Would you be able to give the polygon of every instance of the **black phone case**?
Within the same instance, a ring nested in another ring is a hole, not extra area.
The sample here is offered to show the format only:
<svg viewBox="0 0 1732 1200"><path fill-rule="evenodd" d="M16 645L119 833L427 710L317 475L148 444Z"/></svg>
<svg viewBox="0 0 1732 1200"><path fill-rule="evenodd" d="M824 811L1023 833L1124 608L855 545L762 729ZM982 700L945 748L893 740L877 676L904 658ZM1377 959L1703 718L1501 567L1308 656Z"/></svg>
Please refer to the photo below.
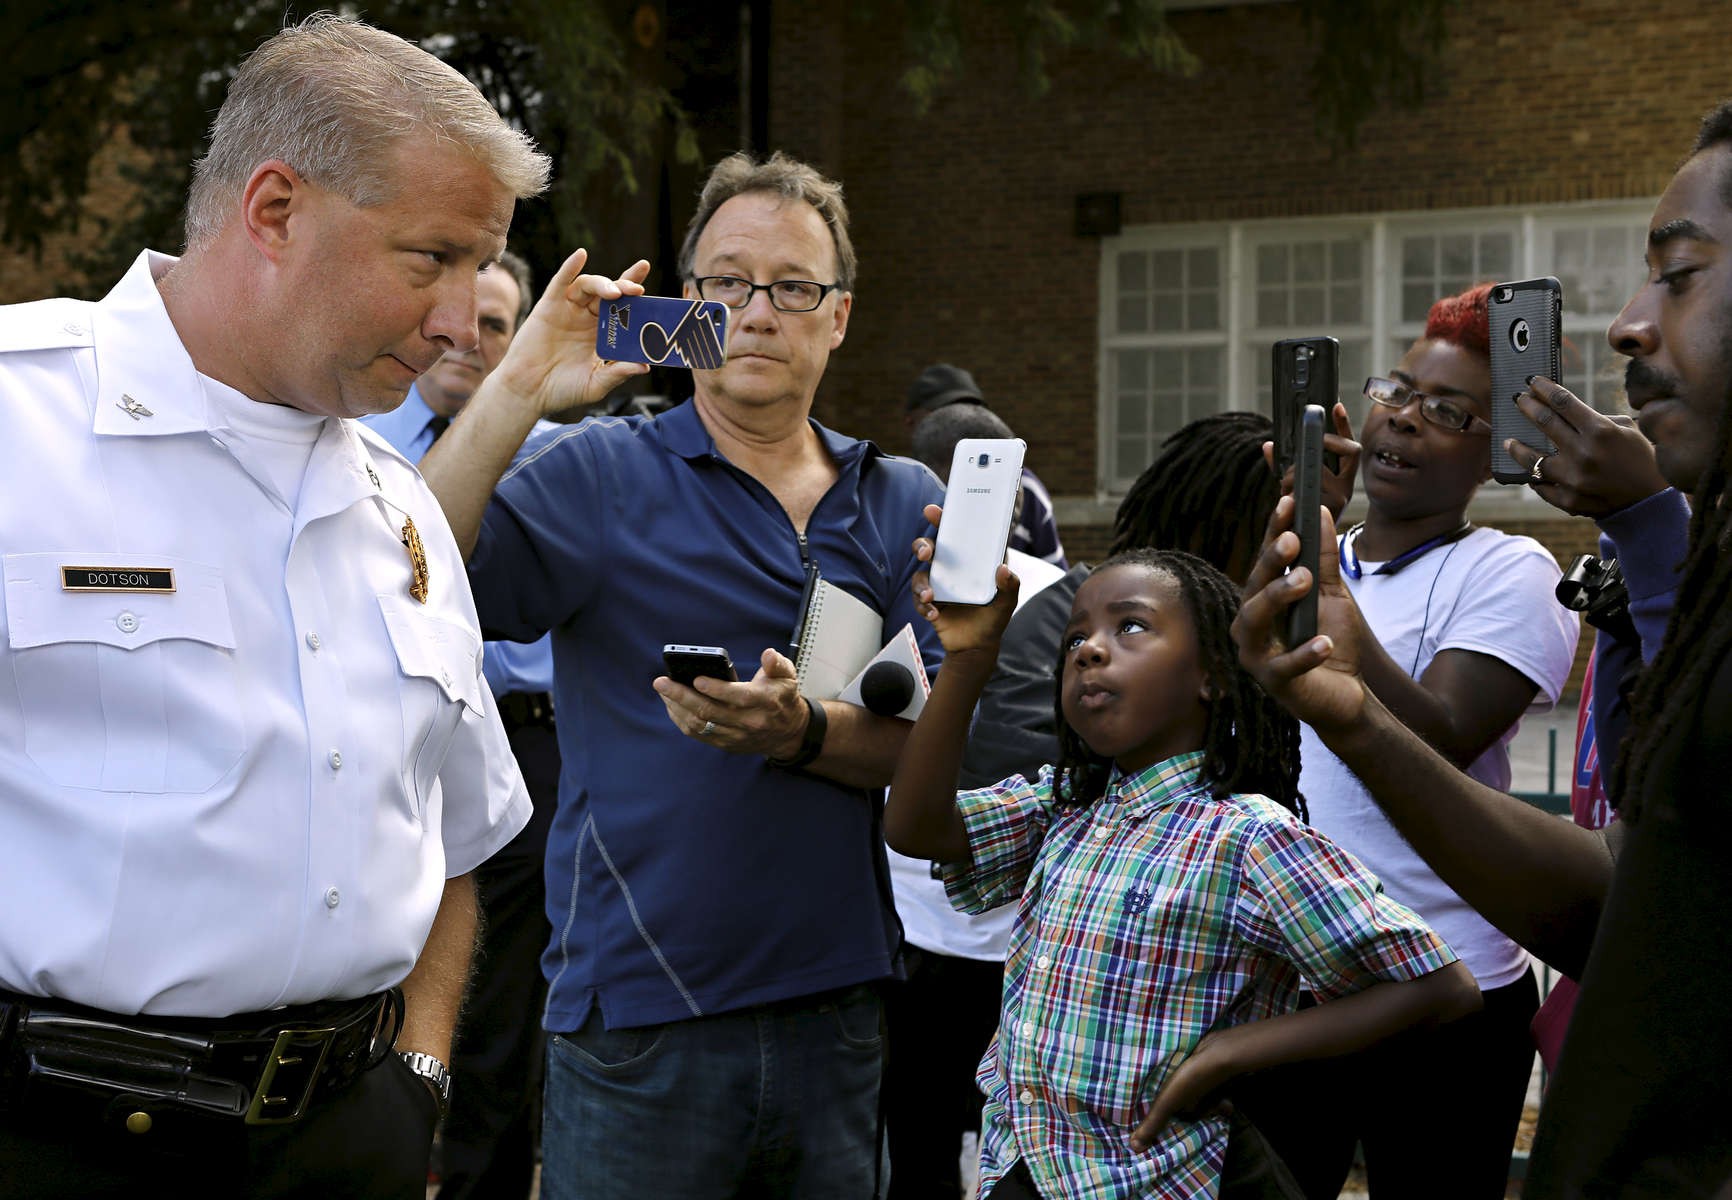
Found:
<svg viewBox="0 0 1732 1200"><path fill-rule="evenodd" d="M1320 336L1276 341L1272 347L1272 405L1275 430L1274 449L1277 475L1283 475L1293 465L1298 448L1301 413L1310 405L1321 406L1327 416L1337 402L1339 386L1339 341L1333 337ZM1328 454L1330 470L1339 469L1338 455Z"/></svg>
<svg viewBox="0 0 1732 1200"><path fill-rule="evenodd" d="M737 682L737 674L729 656L724 652L720 655L714 655L664 651L663 655L665 672L671 680L691 687L697 677L708 677L726 682Z"/></svg>
<svg viewBox="0 0 1732 1200"><path fill-rule="evenodd" d="M1293 528L1300 540L1299 554L1291 567L1306 567L1313 580L1311 589L1289 609L1286 646L1291 650L1316 636L1318 609L1318 576L1321 532L1321 480L1323 465L1324 408L1311 404L1298 417L1298 444L1295 459L1294 509Z"/></svg>
<svg viewBox="0 0 1732 1200"><path fill-rule="evenodd" d="M1512 437L1544 455L1555 452L1556 446L1518 409L1514 398L1526 389L1528 376L1538 375L1558 382L1560 363L1562 288L1556 277L1542 278L1494 285L1488 298L1493 478L1503 484L1526 484L1531 476L1505 451L1504 442Z"/></svg>

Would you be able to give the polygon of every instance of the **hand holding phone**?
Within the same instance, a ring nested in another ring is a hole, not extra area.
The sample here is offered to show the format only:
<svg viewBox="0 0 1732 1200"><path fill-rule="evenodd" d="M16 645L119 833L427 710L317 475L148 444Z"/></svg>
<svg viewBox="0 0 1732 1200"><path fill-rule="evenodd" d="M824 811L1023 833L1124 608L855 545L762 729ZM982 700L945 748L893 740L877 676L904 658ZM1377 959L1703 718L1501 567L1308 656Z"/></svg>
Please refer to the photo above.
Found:
<svg viewBox="0 0 1732 1200"><path fill-rule="evenodd" d="M604 300L597 327L596 352L603 360L640 362L651 365L692 369L714 369L723 366L728 310L723 304L708 301L638 295Z"/></svg>
<svg viewBox="0 0 1732 1200"><path fill-rule="evenodd" d="M670 679L687 687L692 687L698 677L707 677L725 682L738 682L738 677L728 651L722 647L675 644L665 644L662 650L665 672Z"/></svg>
<svg viewBox="0 0 1732 1200"><path fill-rule="evenodd" d="M1309 405L1300 414L1295 462L1294 507L1293 528L1300 540L1299 554L1290 568L1303 566L1310 572L1313 587L1289 609L1286 645L1290 649L1304 644L1317 634L1318 596L1317 580L1320 554L1323 459L1324 411L1321 406Z"/></svg>
<svg viewBox="0 0 1732 1200"><path fill-rule="evenodd" d="M1279 479L1293 466L1298 448L1300 416L1308 406L1319 405L1327 413L1333 410L1338 400L1339 342L1333 336L1277 340L1272 346L1272 377L1275 471ZM1324 461L1331 472L1339 471L1340 459L1334 452L1325 451Z"/></svg>
<svg viewBox="0 0 1732 1200"><path fill-rule="evenodd" d="M1021 439L961 439L955 450L929 575L935 602L989 605L997 594L996 569L1003 563L1020 488L1022 464L1026 445Z"/></svg>
<svg viewBox="0 0 1732 1200"><path fill-rule="evenodd" d="M1557 446L1518 408L1517 399L1528 387L1527 380L1537 375L1556 382L1560 373L1562 288L1554 277L1493 285L1488 300L1493 479L1502 484L1518 485L1530 482L1532 476L1504 448L1510 438L1545 456L1555 452Z"/></svg>

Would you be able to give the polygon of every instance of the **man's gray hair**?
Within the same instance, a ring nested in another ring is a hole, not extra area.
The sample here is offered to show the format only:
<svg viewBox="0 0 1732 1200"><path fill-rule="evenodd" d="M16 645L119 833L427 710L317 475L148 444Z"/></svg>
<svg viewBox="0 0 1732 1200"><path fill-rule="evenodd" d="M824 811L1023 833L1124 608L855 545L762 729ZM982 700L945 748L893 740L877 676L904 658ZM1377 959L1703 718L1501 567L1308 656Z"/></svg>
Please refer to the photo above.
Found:
<svg viewBox="0 0 1732 1200"><path fill-rule="evenodd" d="M260 163L279 158L304 178L363 207L385 203L393 198L390 150L400 141L423 131L466 150L519 199L536 195L546 187L552 164L523 132L511 128L464 75L410 42L350 18L320 12L280 31L258 47L241 66L212 125L210 152L195 164L186 220L188 248L208 242L228 220L245 182Z"/></svg>
<svg viewBox="0 0 1732 1200"><path fill-rule="evenodd" d="M914 456L931 469L941 481L948 478L956 444L966 438L1010 438L1014 436L1010 428L1000 417L984 404L970 401L957 401L934 410L922 419L913 431Z"/></svg>
<svg viewBox="0 0 1732 1200"><path fill-rule="evenodd" d="M509 273L518 286L520 295L513 332L520 328L532 309L537 298L533 290L533 276L528 263L518 255L509 250L503 250L500 255L497 263L489 269L502 269Z"/></svg>
<svg viewBox="0 0 1732 1200"><path fill-rule="evenodd" d="M718 208L732 197L751 192L773 193L785 200L799 200L811 205L820 215L832 235L837 267L835 279L815 282L838 284L843 291L852 291L858 262L848 233L848 216L841 184L826 177L812 167L778 150L762 163L743 150L718 161L705 182L679 254L678 266L681 278L689 282L695 278L694 263L699 236Z"/></svg>

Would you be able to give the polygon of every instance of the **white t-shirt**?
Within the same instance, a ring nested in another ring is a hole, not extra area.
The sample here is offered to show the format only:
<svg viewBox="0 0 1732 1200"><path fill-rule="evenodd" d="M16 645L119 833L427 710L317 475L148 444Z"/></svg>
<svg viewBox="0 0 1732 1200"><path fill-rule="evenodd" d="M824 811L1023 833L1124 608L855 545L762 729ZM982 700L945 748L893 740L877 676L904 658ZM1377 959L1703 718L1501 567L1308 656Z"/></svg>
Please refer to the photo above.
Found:
<svg viewBox="0 0 1732 1200"><path fill-rule="evenodd" d="M905 856L887 848L895 904L907 941L918 947L951 956L986 961L1003 961L1017 907L1011 903L976 916L959 912L950 905L942 882L932 877L930 862ZM1007 552L1007 560L1020 581L1018 606L1066 574L1062 569L1013 548Z"/></svg>
<svg viewBox="0 0 1732 1200"><path fill-rule="evenodd" d="M302 481L327 418L290 407L259 402L200 374L199 383L216 436L257 477L262 475L290 513L298 504ZM221 435L231 432L240 437L228 440Z"/></svg>
<svg viewBox="0 0 1732 1200"><path fill-rule="evenodd" d="M1561 573L1551 554L1535 540L1478 527L1459 541L1434 549L1389 575L1374 574L1381 563L1360 561L1361 579L1342 574L1369 626L1392 659L1417 679L1442 650L1467 650L1489 655L1515 668L1539 688L1530 712L1544 712L1556 702L1571 670L1579 628L1578 616L1558 604L1552 592ZM1417 911L1467 964L1484 990L1516 982L1529 966L1526 952L1487 923L1431 871L1388 821L1359 780L1307 727L1302 727L1302 768L1300 783L1314 827L1359 857L1383 883L1389 895ZM1508 747L1519 727L1519 720L1467 770L1473 778L1506 792L1511 780Z"/></svg>

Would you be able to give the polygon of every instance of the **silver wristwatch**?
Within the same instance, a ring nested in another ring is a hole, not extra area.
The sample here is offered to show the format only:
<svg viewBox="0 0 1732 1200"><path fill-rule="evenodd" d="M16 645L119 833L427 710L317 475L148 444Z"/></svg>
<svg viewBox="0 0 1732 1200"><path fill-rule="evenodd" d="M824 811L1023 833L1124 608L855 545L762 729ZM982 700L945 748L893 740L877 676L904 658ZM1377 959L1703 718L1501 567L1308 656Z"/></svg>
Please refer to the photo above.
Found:
<svg viewBox="0 0 1732 1200"><path fill-rule="evenodd" d="M411 1072L425 1080L435 1093L441 1118L445 1115L449 1106L451 1083L451 1075L446 1065L434 1056L421 1052L400 1052L399 1056Z"/></svg>

